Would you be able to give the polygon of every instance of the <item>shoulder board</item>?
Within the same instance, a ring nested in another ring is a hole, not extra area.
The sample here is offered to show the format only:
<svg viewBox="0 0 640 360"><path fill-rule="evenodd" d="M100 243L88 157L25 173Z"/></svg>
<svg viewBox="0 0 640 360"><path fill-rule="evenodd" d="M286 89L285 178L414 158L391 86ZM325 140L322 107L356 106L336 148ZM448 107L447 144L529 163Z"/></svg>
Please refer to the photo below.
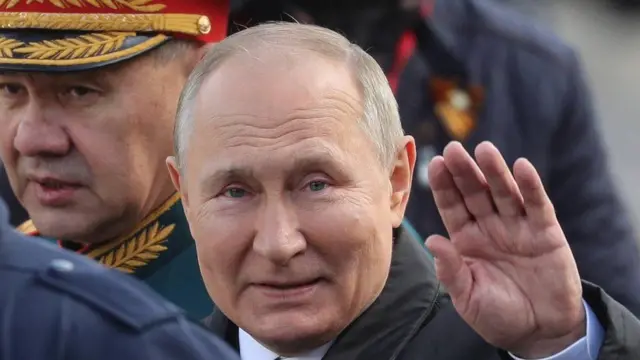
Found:
<svg viewBox="0 0 640 360"><path fill-rule="evenodd" d="M32 236L37 236L39 233L32 221L33 220L29 219L17 227L16 230L21 233Z"/></svg>

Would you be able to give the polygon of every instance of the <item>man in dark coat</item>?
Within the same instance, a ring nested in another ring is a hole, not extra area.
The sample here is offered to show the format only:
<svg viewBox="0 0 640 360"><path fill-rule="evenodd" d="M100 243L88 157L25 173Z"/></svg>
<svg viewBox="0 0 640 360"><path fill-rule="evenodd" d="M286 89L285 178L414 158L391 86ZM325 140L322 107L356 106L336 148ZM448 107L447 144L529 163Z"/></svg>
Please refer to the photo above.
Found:
<svg viewBox="0 0 640 360"><path fill-rule="evenodd" d="M0 360L99 360L103 359L234 360L238 358L232 350L203 327L187 319L181 310L164 300L144 284L114 270L109 270L84 257L54 247L41 239L27 237L14 232L7 222L8 216L4 204L0 200L0 324Z"/></svg>
<svg viewBox="0 0 640 360"><path fill-rule="evenodd" d="M477 164L458 142L451 143L429 166L429 176L436 203L451 240L434 234L426 242L435 259L435 270L420 242L408 235L402 223L411 187L416 154L414 138L403 133L396 101L382 70L370 55L335 32L316 26L287 23L263 24L237 33L213 47L192 73L180 98L174 138L176 155L166 160L172 180L181 194L205 284L219 311L206 320L207 325L239 350L244 360L272 360L277 358L332 359L472 359L477 360L518 359L589 360L631 360L640 357L640 321L596 286L582 282L570 249L537 172L530 162L522 158L514 164L514 177L497 149L488 142L476 147ZM450 300L440 293L446 287Z"/></svg>
<svg viewBox="0 0 640 360"><path fill-rule="evenodd" d="M442 153L445 145L453 140L460 141L469 151L485 139L494 143L510 164L520 157L527 157L539 171L575 257L582 277L603 287L611 295L640 317L640 260L636 237L611 176L584 74L574 51L547 31L536 27L521 15L503 8L500 3L484 0L443 0L431 1L371 0L318 1L308 0L249 1L235 16L234 22L245 20L249 26L267 18L258 16L270 4L281 9L279 13L271 9L270 20L289 19L288 13L303 22L307 21L336 30L368 51L383 68L396 93L404 130L415 138L418 150L416 173L406 217L423 237L433 234L447 235L434 202L428 178L427 165L432 157ZM426 5L419 9L414 5L420 3ZM400 4L415 4L403 8Z"/></svg>

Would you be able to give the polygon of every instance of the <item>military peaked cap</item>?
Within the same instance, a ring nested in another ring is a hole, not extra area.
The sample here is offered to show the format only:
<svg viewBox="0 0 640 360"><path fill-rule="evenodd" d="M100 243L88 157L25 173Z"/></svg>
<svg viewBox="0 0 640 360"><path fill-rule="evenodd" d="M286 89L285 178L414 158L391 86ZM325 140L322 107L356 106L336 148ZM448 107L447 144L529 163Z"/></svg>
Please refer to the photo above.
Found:
<svg viewBox="0 0 640 360"><path fill-rule="evenodd" d="M205 43L218 42L226 36L230 0L0 0L0 71L44 71L48 72L86 70L111 64L137 56L157 47L173 38L191 39Z"/></svg>

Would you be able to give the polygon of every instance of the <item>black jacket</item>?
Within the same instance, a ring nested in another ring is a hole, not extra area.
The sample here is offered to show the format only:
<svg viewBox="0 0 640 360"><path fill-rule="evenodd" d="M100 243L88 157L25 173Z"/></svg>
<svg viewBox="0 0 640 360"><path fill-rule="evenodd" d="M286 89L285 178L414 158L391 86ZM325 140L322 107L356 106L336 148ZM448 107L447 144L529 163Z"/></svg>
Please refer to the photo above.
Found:
<svg viewBox="0 0 640 360"><path fill-rule="evenodd" d="M442 294L440 285L436 279L433 263L417 240L399 228L395 243L390 273L386 286L376 301L338 337L323 359L328 360L495 360L510 359L506 353L489 345L472 330L457 314L446 295ZM606 330L605 341L598 360L640 360L640 322L630 313L596 287L585 283L584 296ZM205 320L205 325L227 341L234 348L238 349L238 329L217 309L212 315Z"/></svg>

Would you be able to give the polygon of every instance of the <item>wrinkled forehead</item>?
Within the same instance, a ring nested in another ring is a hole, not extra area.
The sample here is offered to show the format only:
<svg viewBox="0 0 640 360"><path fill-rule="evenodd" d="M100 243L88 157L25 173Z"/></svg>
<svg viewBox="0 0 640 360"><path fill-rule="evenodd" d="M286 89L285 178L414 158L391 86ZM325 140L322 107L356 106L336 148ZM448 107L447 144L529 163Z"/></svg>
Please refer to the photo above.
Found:
<svg viewBox="0 0 640 360"><path fill-rule="evenodd" d="M248 113L254 112L276 118L281 118L297 109L329 108L333 105L356 113L361 112L361 97L350 70L345 63L308 52L280 53L276 51L261 50L255 52L238 54L224 62L204 83L199 96L199 109L203 114Z"/></svg>
<svg viewBox="0 0 640 360"><path fill-rule="evenodd" d="M362 96L349 68L343 63L316 55L302 54L280 54L269 52L252 56L235 56L225 62L205 80L196 100L194 116L195 126L194 136L198 136L198 129L210 128L217 129L210 134L219 142L236 135L233 131L229 132L223 129L232 128L239 132L249 128L270 130L309 127L324 133L327 128L340 127L344 131L356 125L362 116Z"/></svg>
<svg viewBox="0 0 640 360"><path fill-rule="evenodd" d="M363 113L361 95L350 71L345 64L318 56L298 57L268 54L260 57L244 56L227 61L205 80L196 100L194 115L194 126L188 153L201 153L209 162L257 159L268 154L262 161L273 162L300 156L299 152L322 154L333 153L337 159L340 149L344 150L349 143L356 143L362 135L358 125Z"/></svg>

